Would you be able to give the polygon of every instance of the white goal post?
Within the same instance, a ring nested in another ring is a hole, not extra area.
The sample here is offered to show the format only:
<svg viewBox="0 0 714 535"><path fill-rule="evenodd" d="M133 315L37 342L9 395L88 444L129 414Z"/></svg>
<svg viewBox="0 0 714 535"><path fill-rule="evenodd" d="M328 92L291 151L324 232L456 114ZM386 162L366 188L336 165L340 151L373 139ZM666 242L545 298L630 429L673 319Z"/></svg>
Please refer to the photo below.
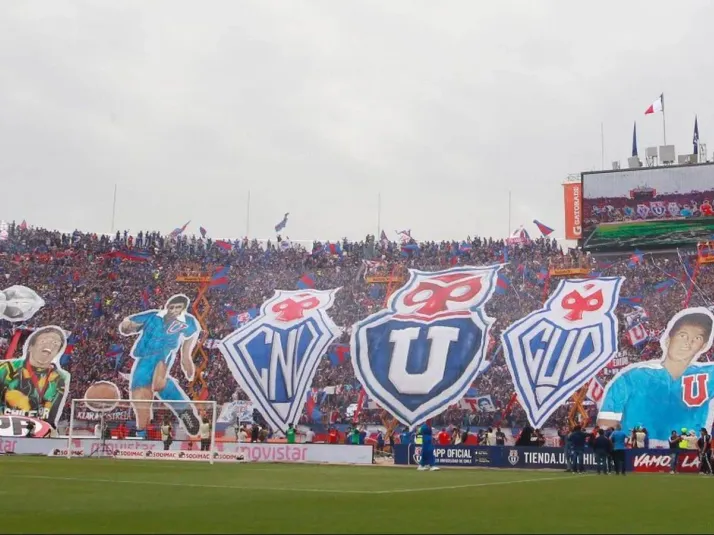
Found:
<svg viewBox="0 0 714 535"><path fill-rule="evenodd" d="M217 403L213 401L177 401L110 399L94 399L82 398L71 400L70 416L67 434L67 458L78 457L109 457L123 459L180 460L209 461L212 465L217 454L216 441ZM210 432L206 434L205 423L210 424Z"/></svg>

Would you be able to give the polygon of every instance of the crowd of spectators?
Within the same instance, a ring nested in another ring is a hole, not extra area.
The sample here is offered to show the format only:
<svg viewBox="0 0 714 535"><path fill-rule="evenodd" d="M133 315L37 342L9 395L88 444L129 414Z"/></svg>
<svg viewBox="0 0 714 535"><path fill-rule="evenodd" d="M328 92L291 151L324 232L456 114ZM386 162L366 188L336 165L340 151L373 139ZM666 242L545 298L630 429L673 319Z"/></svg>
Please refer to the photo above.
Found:
<svg viewBox="0 0 714 535"><path fill-rule="evenodd" d="M160 308L172 294L183 293L195 298L197 286L175 280L186 273L212 273L220 267L230 266L227 285L209 290L210 311L207 318L208 340L220 339L232 331L233 316L257 307L277 289L294 289L304 273L310 273L317 289L341 288L330 314L343 331L339 344L348 343L352 324L384 306L387 284L368 284L364 272L390 274L409 268L428 270L443 269L456 264L481 265L505 263L502 273L509 284L504 293L497 293L486 307L487 314L496 320L493 329L494 340L512 322L541 307L548 288L553 289L557 281L548 279L549 267L587 267L591 272L626 277L621 296L641 299L654 340L636 348L629 344L622 316L631 309L620 305L620 360L631 363L660 356L657 337L672 315L687 304L711 306L714 287L714 265L702 267L694 281L695 250L594 259L578 250L563 251L556 241L542 238L517 246L507 246L505 241L470 237L463 241L411 243L382 242L369 235L363 242L343 241L333 248L317 242L310 251L290 243L288 237L265 243L253 240L219 241L184 235L177 239L147 231L131 237L126 231L106 236L76 231L72 234L11 224L8 239L0 242L0 275L6 279L3 288L15 284L27 285L43 297L47 304L27 325L19 326L0 321L0 343L11 340L13 329L57 324L73 335L72 353L63 357L63 367L71 373L70 398L81 398L92 381L105 380L116 382L127 398L127 375L133 362L129 354L131 340L119 336L118 325L123 317L150 308ZM435 423L483 426L496 424L514 389L498 343L494 343L489 353L493 365L473 385L480 395L491 395L497 411L476 413L454 406L442 414ZM334 386L334 393L320 397L318 410L324 423L347 421L347 408L357 401L360 389L349 361L336 365L327 358L323 358L312 386L321 389ZM221 403L245 398L217 349L208 347L208 363L202 374L208 385L208 398ZM525 415L517 403L501 425L518 427L525 422ZM552 426L561 425L570 407L565 405L551 418ZM379 423L380 411L363 411L363 421ZM173 375L189 390L176 361ZM677 282L662 291L658 284L671 279ZM302 417L303 424L315 417L315 411Z"/></svg>

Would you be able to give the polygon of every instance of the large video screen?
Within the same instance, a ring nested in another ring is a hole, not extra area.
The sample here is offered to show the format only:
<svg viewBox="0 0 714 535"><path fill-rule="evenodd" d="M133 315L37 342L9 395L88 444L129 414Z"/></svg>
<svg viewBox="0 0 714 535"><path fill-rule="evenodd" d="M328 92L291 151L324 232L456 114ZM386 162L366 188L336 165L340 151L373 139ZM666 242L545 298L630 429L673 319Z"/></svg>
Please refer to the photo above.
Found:
<svg viewBox="0 0 714 535"><path fill-rule="evenodd" d="M689 244L711 239L714 234L714 164L699 164L695 165L648 168L582 174L583 210L583 247L591 251L674 246Z"/></svg>

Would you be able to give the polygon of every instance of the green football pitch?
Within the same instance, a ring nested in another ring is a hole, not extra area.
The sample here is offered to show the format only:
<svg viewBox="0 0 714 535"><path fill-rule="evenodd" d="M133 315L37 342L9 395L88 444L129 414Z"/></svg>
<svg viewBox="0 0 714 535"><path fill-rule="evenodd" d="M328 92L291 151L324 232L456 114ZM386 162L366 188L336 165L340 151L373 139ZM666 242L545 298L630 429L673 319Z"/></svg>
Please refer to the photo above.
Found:
<svg viewBox="0 0 714 535"><path fill-rule="evenodd" d="M713 533L714 523L709 511L714 491L714 476L631 474L625 477L568 474L563 472L490 469L443 469L438 472L418 472L413 468L382 466L365 467L263 464L214 464L182 462L87 459L77 460L0 456L0 498L5 512L0 524L0 533L432 533Z"/></svg>

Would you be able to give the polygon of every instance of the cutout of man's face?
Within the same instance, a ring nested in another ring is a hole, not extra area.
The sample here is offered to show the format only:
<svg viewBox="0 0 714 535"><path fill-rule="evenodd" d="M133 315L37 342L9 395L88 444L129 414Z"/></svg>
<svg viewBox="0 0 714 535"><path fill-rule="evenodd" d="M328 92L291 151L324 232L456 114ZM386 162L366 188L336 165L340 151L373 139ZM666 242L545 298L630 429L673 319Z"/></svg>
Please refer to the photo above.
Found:
<svg viewBox="0 0 714 535"><path fill-rule="evenodd" d="M50 366L52 362L57 356L64 345L64 341L61 335L54 331L47 331L37 334L32 344L28 349L28 356L31 365L40 368L46 368Z"/></svg>
<svg viewBox="0 0 714 535"><path fill-rule="evenodd" d="M167 315L173 319L177 318L180 314L184 312L186 308L183 303L178 302L176 303L172 303L168 305L167 310Z"/></svg>
<svg viewBox="0 0 714 535"><path fill-rule="evenodd" d="M700 352L707 341L707 334L702 327L684 322L675 332L670 332L669 341L667 352L667 359L677 362L689 362Z"/></svg>

